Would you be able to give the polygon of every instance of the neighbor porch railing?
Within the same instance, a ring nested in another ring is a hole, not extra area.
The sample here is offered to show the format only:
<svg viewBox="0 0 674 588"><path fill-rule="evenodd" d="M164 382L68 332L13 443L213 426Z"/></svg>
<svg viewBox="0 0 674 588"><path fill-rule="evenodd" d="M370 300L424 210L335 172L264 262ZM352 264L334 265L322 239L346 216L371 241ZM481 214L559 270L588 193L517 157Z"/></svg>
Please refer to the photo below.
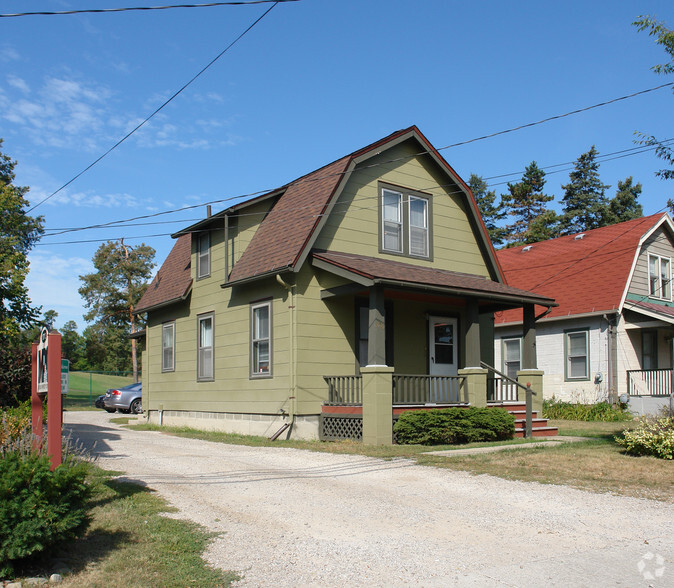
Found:
<svg viewBox="0 0 674 588"><path fill-rule="evenodd" d="M657 369L655 370L627 370L627 378L628 392L630 396L671 396L673 388L672 385L673 369Z"/></svg>
<svg viewBox="0 0 674 588"><path fill-rule="evenodd" d="M462 396L464 377L457 376L403 375L393 374L393 405L420 404L458 404L463 402ZM355 406L362 405L362 376L323 376L328 386L328 405Z"/></svg>

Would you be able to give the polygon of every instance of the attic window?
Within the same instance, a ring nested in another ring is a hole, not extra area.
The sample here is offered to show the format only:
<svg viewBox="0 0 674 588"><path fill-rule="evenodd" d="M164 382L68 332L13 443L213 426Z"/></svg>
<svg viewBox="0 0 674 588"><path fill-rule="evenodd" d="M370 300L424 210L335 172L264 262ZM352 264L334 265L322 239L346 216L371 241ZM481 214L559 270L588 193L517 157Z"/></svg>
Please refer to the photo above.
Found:
<svg viewBox="0 0 674 588"><path fill-rule="evenodd" d="M649 255L649 297L667 300L671 300L671 294L670 283L671 279L670 270L670 258L653 255Z"/></svg>
<svg viewBox="0 0 674 588"><path fill-rule="evenodd" d="M208 232L204 232L197 235L197 279L208 277L210 274L210 235Z"/></svg>
<svg viewBox="0 0 674 588"><path fill-rule="evenodd" d="M431 196L413 191L391 186L381 186L379 211L380 217L380 233L379 240L381 252L413 257L428 259L432 257L432 219Z"/></svg>
<svg viewBox="0 0 674 588"><path fill-rule="evenodd" d="M581 234L577 234L574 238L574 240L581 240L583 239L585 235L584 233L579 233Z"/></svg>

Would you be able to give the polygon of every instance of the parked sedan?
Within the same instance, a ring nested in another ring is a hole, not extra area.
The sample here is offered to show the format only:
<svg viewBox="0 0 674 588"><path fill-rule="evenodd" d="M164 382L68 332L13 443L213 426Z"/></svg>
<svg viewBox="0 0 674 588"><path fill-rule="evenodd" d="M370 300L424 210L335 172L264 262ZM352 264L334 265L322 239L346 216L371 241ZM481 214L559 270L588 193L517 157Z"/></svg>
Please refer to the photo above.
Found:
<svg viewBox="0 0 674 588"><path fill-rule="evenodd" d="M122 412L138 414L143 413L142 404L142 384L139 382L121 388L107 389L103 402L105 410L111 413L118 409Z"/></svg>

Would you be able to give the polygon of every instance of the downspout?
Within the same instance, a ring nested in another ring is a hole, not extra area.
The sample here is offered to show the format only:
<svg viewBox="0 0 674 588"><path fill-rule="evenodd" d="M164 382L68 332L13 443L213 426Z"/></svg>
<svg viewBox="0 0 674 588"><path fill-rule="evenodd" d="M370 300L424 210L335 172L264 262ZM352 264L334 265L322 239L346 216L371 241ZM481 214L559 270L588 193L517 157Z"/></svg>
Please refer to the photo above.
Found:
<svg viewBox="0 0 674 588"><path fill-rule="evenodd" d="M617 360L617 324L620 316L616 314L613 318L605 314L603 317L607 322L607 360L608 382L607 382L609 397L609 402L615 405L618 401Z"/></svg>
<svg viewBox="0 0 674 588"><path fill-rule="evenodd" d="M276 274L276 281L288 292L289 328L289 393L289 398L290 402L289 411L290 426L294 425L296 413L296 351L295 347L296 335L296 327L295 298L293 290L296 285L291 285L284 281L280 274Z"/></svg>
<svg viewBox="0 0 674 588"><path fill-rule="evenodd" d="M224 220L224 226L225 256L225 264L224 269L225 275L224 282L227 283L229 279L228 277L229 275L229 215L225 213Z"/></svg>

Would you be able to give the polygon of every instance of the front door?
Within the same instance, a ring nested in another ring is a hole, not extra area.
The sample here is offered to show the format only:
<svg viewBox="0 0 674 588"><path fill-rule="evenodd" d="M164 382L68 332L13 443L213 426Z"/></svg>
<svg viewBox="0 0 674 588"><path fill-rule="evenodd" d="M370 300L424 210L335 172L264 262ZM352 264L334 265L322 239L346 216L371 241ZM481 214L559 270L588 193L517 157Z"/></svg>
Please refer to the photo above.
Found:
<svg viewBox="0 0 674 588"><path fill-rule="evenodd" d="M458 343L457 319L435 316L429 316L429 361L430 375L443 376L456 376L458 367L457 364L457 341Z"/></svg>

